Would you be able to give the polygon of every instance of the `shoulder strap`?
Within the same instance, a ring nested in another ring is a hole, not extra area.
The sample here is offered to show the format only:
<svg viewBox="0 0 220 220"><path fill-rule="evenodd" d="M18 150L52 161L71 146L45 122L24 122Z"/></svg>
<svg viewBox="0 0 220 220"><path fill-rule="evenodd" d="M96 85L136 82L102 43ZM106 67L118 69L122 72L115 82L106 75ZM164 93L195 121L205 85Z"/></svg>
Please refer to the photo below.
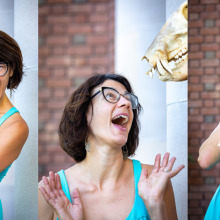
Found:
<svg viewBox="0 0 220 220"><path fill-rule="evenodd" d="M61 183L62 189L67 197L71 203L72 203L72 202L69 189L68 185L64 171L65 170L62 170L57 173L59 174Z"/></svg>
<svg viewBox="0 0 220 220"><path fill-rule="evenodd" d="M132 160L133 164L134 173L135 183L135 192L137 195L138 191L138 186L137 188L139 180L140 179L141 171L142 170L140 161L136 160Z"/></svg>
<svg viewBox="0 0 220 220"><path fill-rule="evenodd" d="M4 121L10 117L12 115L17 112L19 113L19 111L14 107L12 107L9 111L4 114L0 119L0 125L2 125Z"/></svg>

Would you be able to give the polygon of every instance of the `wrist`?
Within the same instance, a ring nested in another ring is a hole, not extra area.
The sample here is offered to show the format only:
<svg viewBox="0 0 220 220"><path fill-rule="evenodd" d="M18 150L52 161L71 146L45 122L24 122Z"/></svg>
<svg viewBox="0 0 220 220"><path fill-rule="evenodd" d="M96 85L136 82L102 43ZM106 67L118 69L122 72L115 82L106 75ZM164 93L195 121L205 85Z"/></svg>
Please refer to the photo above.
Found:
<svg viewBox="0 0 220 220"><path fill-rule="evenodd" d="M166 216L165 205L163 200L155 200L151 199L150 201L144 201L146 207L148 211L149 215L151 219L152 220L166 220Z"/></svg>

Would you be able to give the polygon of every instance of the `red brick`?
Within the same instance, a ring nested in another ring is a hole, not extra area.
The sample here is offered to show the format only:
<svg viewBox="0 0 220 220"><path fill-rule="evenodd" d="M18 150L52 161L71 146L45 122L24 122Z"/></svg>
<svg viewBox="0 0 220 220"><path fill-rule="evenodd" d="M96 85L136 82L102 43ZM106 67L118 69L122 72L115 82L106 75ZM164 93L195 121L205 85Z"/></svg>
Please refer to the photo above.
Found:
<svg viewBox="0 0 220 220"><path fill-rule="evenodd" d="M207 35L206 37L205 35L205 42L209 43L213 43L215 40L215 36L211 36ZM216 37L217 37L217 36L216 35Z"/></svg>
<svg viewBox="0 0 220 220"><path fill-rule="evenodd" d="M51 4L64 3L71 3L71 0L48 0L48 3Z"/></svg>
<svg viewBox="0 0 220 220"><path fill-rule="evenodd" d="M217 4L220 2L217 0L201 0L201 4Z"/></svg>
<svg viewBox="0 0 220 220"><path fill-rule="evenodd" d="M205 115L215 115L219 113L219 109L217 108L203 108L201 111L202 114Z"/></svg>
<svg viewBox="0 0 220 220"><path fill-rule="evenodd" d="M189 58L190 60L193 59L201 59L205 56L203 56L203 52L192 52L190 53L189 54ZM190 62L191 62L192 61L190 61Z"/></svg>
<svg viewBox="0 0 220 220"><path fill-rule="evenodd" d="M205 100L204 103L204 107L214 107L214 101L212 100Z"/></svg>
<svg viewBox="0 0 220 220"><path fill-rule="evenodd" d="M196 20L199 19L199 14L197 13L189 13L188 16L189 16L188 20L189 18L189 22L190 24L192 20Z"/></svg>
<svg viewBox="0 0 220 220"><path fill-rule="evenodd" d="M219 17L218 12L206 13L208 12L203 12L202 14L201 12L200 18L203 19L214 19L212 20L218 19L218 15Z"/></svg>
<svg viewBox="0 0 220 220"><path fill-rule="evenodd" d="M202 28L201 30L201 34L204 35L215 35L219 34L219 28Z"/></svg>
<svg viewBox="0 0 220 220"><path fill-rule="evenodd" d="M220 97L220 96L219 92L207 92L205 91L201 93L201 98L208 99L215 99Z"/></svg>
<svg viewBox="0 0 220 220"><path fill-rule="evenodd" d="M202 44L201 47L202 51L218 51L219 50L219 46L214 43L210 44L212 43L207 44L209 43L204 43L206 44Z"/></svg>
<svg viewBox="0 0 220 220"><path fill-rule="evenodd" d="M213 66L211 67L215 66L219 66L219 59L202 59L201 62L201 66L204 67L208 67Z"/></svg>
<svg viewBox="0 0 220 220"><path fill-rule="evenodd" d="M48 21L48 23L56 25L59 24L65 24L63 25L70 23L71 19L72 18L68 15L51 15L47 17Z"/></svg>
<svg viewBox="0 0 220 220"><path fill-rule="evenodd" d="M68 50L66 50L68 54L75 55L89 55L91 54L92 56L92 49L91 47L87 45L86 46L82 45L84 46L71 46L66 49Z"/></svg>
<svg viewBox="0 0 220 220"><path fill-rule="evenodd" d="M68 8L68 12L73 13L81 13L85 12L89 13L92 12L92 4L88 3L84 4L80 4L76 5L78 4L69 5Z"/></svg>
<svg viewBox="0 0 220 220"><path fill-rule="evenodd" d="M78 33L82 34L84 33L88 34L91 33L92 27L90 24L85 24L81 25L77 24L71 24L67 29L68 33L73 34L80 34Z"/></svg>
<svg viewBox="0 0 220 220"><path fill-rule="evenodd" d="M101 13L103 14L91 14L90 18L90 22L105 23L108 21L108 15L105 13Z"/></svg>
<svg viewBox="0 0 220 220"><path fill-rule="evenodd" d="M196 20L194 21L190 21L188 25L189 29L194 28L203 27L204 24L202 20Z"/></svg>
<svg viewBox="0 0 220 220"><path fill-rule="evenodd" d="M54 57L56 56L52 57L53 56L49 57L46 61L48 66L52 66L52 67L56 66L60 67L61 65L66 66L70 65L71 64L71 60L69 56L63 56L57 57L59 56Z"/></svg>
<svg viewBox="0 0 220 220"><path fill-rule="evenodd" d="M60 80L56 79L50 79L52 78L48 79L47 84L48 87L56 88L61 87L65 87L63 88L67 87L70 87L71 85L71 80L67 79L58 79Z"/></svg>
<svg viewBox="0 0 220 220"><path fill-rule="evenodd" d="M189 9L189 13L195 13L202 12L204 10L204 6L200 5L192 5Z"/></svg>
<svg viewBox="0 0 220 220"><path fill-rule="evenodd" d="M202 43L203 41L203 37L201 36L197 36L193 37L195 36L190 36L190 39L189 37L188 41L190 44L197 43Z"/></svg>

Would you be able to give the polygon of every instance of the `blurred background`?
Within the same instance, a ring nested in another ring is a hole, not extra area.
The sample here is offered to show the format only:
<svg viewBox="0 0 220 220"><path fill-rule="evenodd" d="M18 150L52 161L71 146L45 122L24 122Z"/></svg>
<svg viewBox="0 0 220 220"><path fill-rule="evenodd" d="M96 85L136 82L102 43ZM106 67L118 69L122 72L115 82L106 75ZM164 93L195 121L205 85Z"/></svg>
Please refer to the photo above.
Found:
<svg viewBox="0 0 220 220"><path fill-rule="evenodd" d="M163 154L167 151L177 158L177 165L184 163L186 167L173 181L179 219L187 219L187 82L169 83L161 82L156 76L152 79L145 74L149 68L146 60L140 61L171 13L177 9L183 0L174 1L168 0L141 0L137 2L130 0L39 0L39 180L51 170L56 172L69 167L75 164L74 160L67 155L60 147L57 131L64 106L72 92L89 77L96 73L102 73L113 72L125 75L129 80L144 110L140 118L141 125L140 142L139 147L134 158L138 159L143 163L153 164L157 152ZM177 114L172 113L177 111Z"/></svg>
<svg viewBox="0 0 220 220"><path fill-rule="evenodd" d="M4 220L10 220L19 219L27 220L31 219L35 220L38 219L37 206L38 199L37 194L38 154L38 74L38 1L36 0L7 0L9 1L0 0L0 12L1 16L0 23L0 30L5 32L17 41L22 51L24 68L24 74L22 82L14 92L12 92L12 96L10 98L10 91L5 91L13 104L19 111L21 115L27 123L29 128L29 136L17 160L13 163L6 176L0 184L0 198L2 202L3 210L3 216ZM3 140L0 140L0 145Z"/></svg>
<svg viewBox="0 0 220 220"><path fill-rule="evenodd" d="M219 1L211 0L190 0L189 3L189 83L188 94L189 98L188 125L188 135L189 171L189 189L188 193L189 199L188 219L193 220L198 220L203 219L209 204L214 194L220 183L220 165L219 163L210 170L202 170L199 166L197 162L199 148L203 142L211 133L220 121L220 6Z"/></svg>

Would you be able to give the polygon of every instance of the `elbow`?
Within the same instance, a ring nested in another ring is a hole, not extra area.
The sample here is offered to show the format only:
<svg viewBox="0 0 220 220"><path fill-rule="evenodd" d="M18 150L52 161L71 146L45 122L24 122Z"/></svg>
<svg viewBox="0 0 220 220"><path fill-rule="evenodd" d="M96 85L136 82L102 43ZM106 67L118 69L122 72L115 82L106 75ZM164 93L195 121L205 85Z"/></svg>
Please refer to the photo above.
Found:
<svg viewBox="0 0 220 220"><path fill-rule="evenodd" d="M207 169L211 168L211 164L208 157L206 156L199 156L197 161L198 161L199 164L202 169Z"/></svg>

